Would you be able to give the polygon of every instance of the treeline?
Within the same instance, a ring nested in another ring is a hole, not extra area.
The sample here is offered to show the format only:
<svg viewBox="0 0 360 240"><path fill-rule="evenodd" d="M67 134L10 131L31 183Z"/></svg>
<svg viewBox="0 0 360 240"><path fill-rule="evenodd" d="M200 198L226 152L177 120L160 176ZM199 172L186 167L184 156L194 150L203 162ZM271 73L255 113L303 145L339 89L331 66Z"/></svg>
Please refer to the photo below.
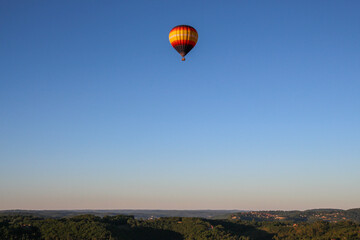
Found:
<svg viewBox="0 0 360 240"><path fill-rule="evenodd" d="M212 218L221 215L226 215L237 212L236 210L148 210L120 209L118 210L0 210L0 216L8 216L12 215L14 216L18 215L25 216L33 216L47 218L67 218L76 216L89 214L102 217L106 216L125 215L132 215L136 218L150 218L151 216L164 217L191 217L208 218Z"/></svg>
<svg viewBox="0 0 360 240"><path fill-rule="evenodd" d="M99 217L92 215L83 215L70 218L65 218L55 219L26 216L4 216L0 217L0 240L7 240L113 240L204 240L208 239L215 240L268 240L272 239L277 240L281 239L288 240L292 239L297 240L329 240L334 239L338 240L343 239L351 240L360 239L360 225L349 221L334 223L321 221L310 223L278 222L257 222L234 220L212 220L197 218L186 218L176 217L162 218L151 220L140 220L136 219L132 216L127 216L123 215Z"/></svg>
<svg viewBox="0 0 360 240"><path fill-rule="evenodd" d="M330 222L349 221L360 223L360 209L359 208L355 209L344 210L338 209L314 209L302 211L246 211L235 213L230 214L222 217L225 218L231 219L234 218L250 221L277 221L281 220L298 222L305 222L326 221Z"/></svg>
<svg viewBox="0 0 360 240"><path fill-rule="evenodd" d="M338 209L314 209L302 211L268 211L271 213L278 213L282 216L287 217L287 219L295 220L314 221L321 220L321 217L326 217L331 221L348 220L356 222L360 222L360 208L355 208L357 209L350 209L346 210Z"/></svg>

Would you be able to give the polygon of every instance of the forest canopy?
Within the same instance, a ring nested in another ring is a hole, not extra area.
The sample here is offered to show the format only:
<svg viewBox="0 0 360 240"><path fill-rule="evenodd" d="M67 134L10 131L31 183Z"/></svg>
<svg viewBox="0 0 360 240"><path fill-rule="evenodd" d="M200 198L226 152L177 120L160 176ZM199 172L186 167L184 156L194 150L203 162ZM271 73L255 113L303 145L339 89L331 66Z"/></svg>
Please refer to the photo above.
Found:
<svg viewBox="0 0 360 240"><path fill-rule="evenodd" d="M208 239L217 240L242 240L259 239L263 240L272 239L276 240L285 239L302 239L325 240L334 239L338 240L343 239L351 240L360 239L360 224L349 221L345 221L333 223L324 221L307 222L277 221L262 221L262 222L238 220L215 220L199 218L175 217L170 217L151 219L146 220L140 219L136 219L132 216L121 215L100 217L88 214L67 218L45 218L29 216L0 216L0 239L15 240L50 240L54 239L59 240L82 240L86 239L97 240L170 240L204 240Z"/></svg>

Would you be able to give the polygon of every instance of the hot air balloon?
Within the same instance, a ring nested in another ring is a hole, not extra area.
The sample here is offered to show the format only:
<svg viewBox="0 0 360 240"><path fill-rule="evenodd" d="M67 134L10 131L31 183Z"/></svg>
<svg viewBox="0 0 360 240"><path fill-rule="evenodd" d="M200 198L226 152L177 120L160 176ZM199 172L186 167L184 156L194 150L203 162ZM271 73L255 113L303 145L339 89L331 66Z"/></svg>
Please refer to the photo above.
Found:
<svg viewBox="0 0 360 240"><path fill-rule="evenodd" d="M170 43L175 49L182 57L182 61L185 61L185 57L192 49L196 44L198 39L198 35L197 31L193 27L186 25L178 25L171 30L169 34L169 39Z"/></svg>

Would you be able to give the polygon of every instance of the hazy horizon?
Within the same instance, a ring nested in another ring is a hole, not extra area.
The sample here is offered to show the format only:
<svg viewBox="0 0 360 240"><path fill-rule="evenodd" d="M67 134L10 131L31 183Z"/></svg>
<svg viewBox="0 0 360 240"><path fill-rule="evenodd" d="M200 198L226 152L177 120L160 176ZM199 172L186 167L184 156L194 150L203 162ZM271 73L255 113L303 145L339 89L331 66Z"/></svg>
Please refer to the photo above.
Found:
<svg viewBox="0 0 360 240"><path fill-rule="evenodd" d="M195 1L182 1L181 6L175 1L133 1L124 3L119 1L0 1L0 209L259 209L275 210L330 208L347 209L360 207L360 173L360 1ZM170 44L168 36L171 29L180 24L192 25L199 34L197 45L187 56L185 63Z"/></svg>
<svg viewBox="0 0 360 240"><path fill-rule="evenodd" d="M329 209L340 210L344 210L359 209L360 207L356 208L343 209L337 208L323 208L301 209L286 209L288 210L280 209L0 209L0 211L298 211L319 210L325 210Z"/></svg>

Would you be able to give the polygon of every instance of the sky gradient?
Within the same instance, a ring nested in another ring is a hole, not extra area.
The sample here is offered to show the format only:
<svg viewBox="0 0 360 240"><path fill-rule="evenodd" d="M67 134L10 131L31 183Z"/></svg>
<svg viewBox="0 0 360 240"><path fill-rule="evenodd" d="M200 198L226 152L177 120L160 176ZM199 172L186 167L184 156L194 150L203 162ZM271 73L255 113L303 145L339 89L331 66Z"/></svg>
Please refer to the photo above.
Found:
<svg viewBox="0 0 360 240"><path fill-rule="evenodd" d="M99 1L0 1L0 209L265 209L353 208L360 207L360 46L360 1L180 1ZM187 24L196 28L199 34L198 42L184 63L168 41L169 31L178 24Z"/></svg>

